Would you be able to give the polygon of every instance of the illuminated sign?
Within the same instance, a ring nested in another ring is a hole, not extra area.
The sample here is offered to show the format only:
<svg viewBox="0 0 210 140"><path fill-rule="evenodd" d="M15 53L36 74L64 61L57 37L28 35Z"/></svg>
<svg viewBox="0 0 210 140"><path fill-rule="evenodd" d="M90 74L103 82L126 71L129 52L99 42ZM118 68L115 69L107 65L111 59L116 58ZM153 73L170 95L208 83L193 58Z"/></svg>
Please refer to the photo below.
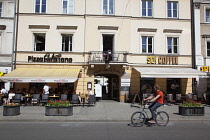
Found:
<svg viewBox="0 0 210 140"><path fill-rule="evenodd" d="M37 62L52 63L72 63L72 60L74 59L70 58L65 58L61 57L61 54L57 54L56 56L53 52L52 56L50 56L50 53L48 53L43 56L45 57L40 57L28 56L28 62Z"/></svg>
<svg viewBox="0 0 210 140"><path fill-rule="evenodd" d="M157 64L155 63L166 65L178 65L178 57L174 57L162 56L157 57L155 56L148 56L147 59L147 64Z"/></svg>

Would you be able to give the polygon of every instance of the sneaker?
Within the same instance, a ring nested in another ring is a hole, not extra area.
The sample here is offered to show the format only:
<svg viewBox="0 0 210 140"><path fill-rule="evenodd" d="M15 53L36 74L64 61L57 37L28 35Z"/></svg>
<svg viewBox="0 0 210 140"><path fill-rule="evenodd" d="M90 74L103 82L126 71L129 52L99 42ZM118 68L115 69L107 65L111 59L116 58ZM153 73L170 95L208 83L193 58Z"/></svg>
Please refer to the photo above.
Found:
<svg viewBox="0 0 210 140"><path fill-rule="evenodd" d="M147 121L150 123L157 123L153 120L149 120L151 121Z"/></svg>

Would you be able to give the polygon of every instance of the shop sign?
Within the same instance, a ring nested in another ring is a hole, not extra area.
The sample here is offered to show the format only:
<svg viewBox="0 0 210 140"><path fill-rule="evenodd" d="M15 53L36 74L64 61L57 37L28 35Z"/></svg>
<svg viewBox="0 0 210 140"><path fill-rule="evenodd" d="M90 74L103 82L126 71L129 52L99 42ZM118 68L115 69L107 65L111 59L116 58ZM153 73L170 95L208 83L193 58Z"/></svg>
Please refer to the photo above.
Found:
<svg viewBox="0 0 210 140"><path fill-rule="evenodd" d="M5 73L0 71L0 77L2 77Z"/></svg>
<svg viewBox="0 0 210 140"><path fill-rule="evenodd" d="M11 79L13 80L8 80L8 82L22 82L22 80L18 79Z"/></svg>
<svg viewBox="0 0 210 140"><path fill-rule="evenodd" d="M45 80L41 79L32 79L31 82L45 82Z"/></svg>
<svg viewBox="0 0 210 140"><path fill-rule="evenodd" d="M36 62L51 63L72 63L72 60L74 59L70 58L65 58L61 57L61 54L55 54L53 53L51 57L50 54L51 53L48 53L43 56L45 57L40 57L28 56L28 62Z"/></svg>
<svg viewBox="0 0 210 140"><path fill-rule="evenodd" d="M54 82L68 82L68 80L64 79L60 79L58 80L54 80Z"/></svg>
<svg viewBox="0 0 210 140"><path fill-rule="evenodd" d="M164 65L178 65L178 57L174 57L162 56L157 56L159 57L153 56L148 56L147 59L147 64L156 64L156 63Z"/></svg>
<svg viewBox="0 0 210 140"><path fill-rule="evenodd" d="M200 70L204 72L210 72L210 66L204 66L200 67Z"/></svg>

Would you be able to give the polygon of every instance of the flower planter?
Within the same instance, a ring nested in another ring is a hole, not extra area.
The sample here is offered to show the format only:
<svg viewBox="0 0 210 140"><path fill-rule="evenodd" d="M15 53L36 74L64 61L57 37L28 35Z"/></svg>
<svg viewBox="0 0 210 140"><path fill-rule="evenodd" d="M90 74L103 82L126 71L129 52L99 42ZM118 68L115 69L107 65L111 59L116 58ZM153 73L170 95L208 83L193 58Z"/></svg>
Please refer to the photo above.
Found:
<svg viewBox="0 0 210 140"><path fill-rule="evenodd" d="M185 107L179 106L179 115L188 116L204 116L205 112L204 107Z"/></svg>
<svg viewBox="0 0 210 140"><path fill-rule="evenodd" d="M73 114L73 106L45 106L45 116L72 116Z"/></svg>
<svg viewBox="0 0 210 140"><path fill-rule="evenodd" d="M3 116L13 116L20 115L20 106L3 106Z"/></svg>

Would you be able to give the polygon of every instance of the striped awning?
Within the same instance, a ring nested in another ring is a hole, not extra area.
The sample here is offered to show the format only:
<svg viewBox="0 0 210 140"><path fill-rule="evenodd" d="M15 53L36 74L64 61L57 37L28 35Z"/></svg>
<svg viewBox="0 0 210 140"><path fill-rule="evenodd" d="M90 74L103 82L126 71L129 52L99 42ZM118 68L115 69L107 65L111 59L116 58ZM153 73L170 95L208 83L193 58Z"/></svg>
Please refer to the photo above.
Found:
<svg viewBox="0 0 210 140"><path fill-rule="evenodd" d="M78 75L80 71L80 69L50 69L32 68L18 68L0 78L0 80L7 82L33 82L42 83L46 82L63 83L70 83L74 82L78 79Z"/></svg>

